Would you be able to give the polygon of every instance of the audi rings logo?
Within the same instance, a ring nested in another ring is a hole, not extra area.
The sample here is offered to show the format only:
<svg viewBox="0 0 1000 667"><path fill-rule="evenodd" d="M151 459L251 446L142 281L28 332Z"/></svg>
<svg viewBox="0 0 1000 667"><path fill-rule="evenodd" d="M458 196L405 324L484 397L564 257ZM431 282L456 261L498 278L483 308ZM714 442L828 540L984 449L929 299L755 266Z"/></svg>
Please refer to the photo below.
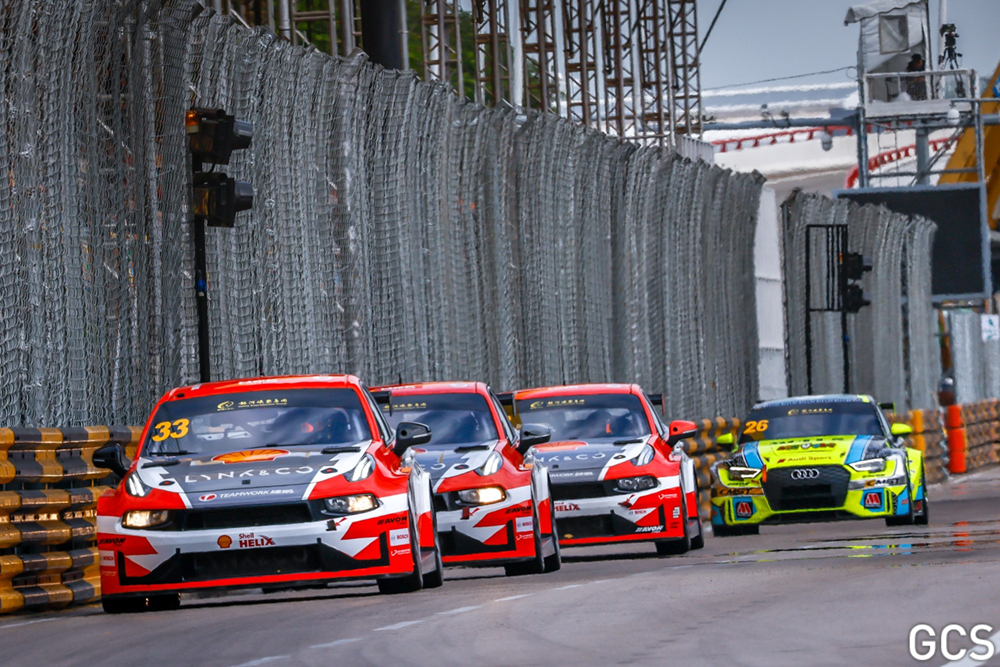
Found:
<svg viewBox="0 0 1000 667"><path fill-rule="evenodd" d="M790 476L792 480L804 480L817 479L821 473L816 469L796 469L791 472Z"/></svg>

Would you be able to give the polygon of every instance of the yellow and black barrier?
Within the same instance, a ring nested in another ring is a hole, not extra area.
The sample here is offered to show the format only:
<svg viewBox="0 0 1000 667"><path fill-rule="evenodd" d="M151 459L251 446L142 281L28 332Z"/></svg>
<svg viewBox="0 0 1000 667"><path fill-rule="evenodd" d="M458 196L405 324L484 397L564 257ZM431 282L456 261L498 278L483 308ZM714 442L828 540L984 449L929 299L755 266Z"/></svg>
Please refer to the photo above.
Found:
<svg viewBox="0 0 1000 667"><path fill-rule="evenodd" d="M0 428L0 484L4 485L0 495L0 613L57 608L96 601L100 598L100 580L96 539L96 507L98 498L113 480L111 471L94 466L93 453L108 442L122 444L129 456L134 456L141 429L134 427L98 427L59 428Z"/></svg>
<svg viewBox="0 0 1000 667"><path fill-rule="evenodd" d="M713 481L711 475L711 467L717 462L724 459L729 453L729 448L720 448L717 441L718 436L724 433L730 433L737 435L741 425L740 420L722 417L709 418L694 422L699 424L699 430L695 437L682 441L685 452L693 459L699 492L698 499L699 511L705 521L710 520L711 505L710 500L710 491Z"/></svg>
<svg viewBox="0 0 1000 667"><path fill-rule="evenodd" d="M924 455L925 472L928 484L940 483L949 477L949 454L947 438L944 426L944 411L937 409L919 409L899 414L888 413L889 422L908 424L914 432L904 438L907 446L921 451Z"/></svg>

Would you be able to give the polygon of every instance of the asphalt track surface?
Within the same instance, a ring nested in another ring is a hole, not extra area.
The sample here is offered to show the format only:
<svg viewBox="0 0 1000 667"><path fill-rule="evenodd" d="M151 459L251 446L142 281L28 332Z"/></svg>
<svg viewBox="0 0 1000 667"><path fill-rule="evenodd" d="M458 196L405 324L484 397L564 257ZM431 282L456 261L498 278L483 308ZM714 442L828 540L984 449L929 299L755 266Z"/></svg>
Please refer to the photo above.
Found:
<svg viewBox="0 0 1000 667"><path fill-rule="evenodd" d="M931 489L931 526L887 529L881 520L765 527L757 537L707 538L705 549L687 555L657 558L652 545L566 549L561 572L507 579L501 569L448 569L444 588L397 596L379 596L374 585L359 583L296 592L231 594L208 598L185 597L181 610L109 617L96 605L59 612L15 615L0 622L0 663L7 665L274 665L424 665L470 667L497 665L935 665L950 664L940 653L925 663L910 658L907 646L910 628L921 621L939 630L949 623L991 625L1000 640L1000 470L994 469ZM1000 655L986 663L965 661L961 665L1000 665ZM951 650L972 645L955 636Z"/></svg>

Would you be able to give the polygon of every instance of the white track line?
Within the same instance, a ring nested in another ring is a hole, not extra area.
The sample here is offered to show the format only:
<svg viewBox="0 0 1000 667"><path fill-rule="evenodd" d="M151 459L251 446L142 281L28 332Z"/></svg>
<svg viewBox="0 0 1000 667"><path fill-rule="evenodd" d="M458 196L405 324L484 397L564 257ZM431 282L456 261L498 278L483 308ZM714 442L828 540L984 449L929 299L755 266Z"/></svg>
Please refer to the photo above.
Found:
<svg viewBox="0 0 1000 667"><path fill-rule="evenodd" d="M462 607L446 611L438 612L434 615L449 615L463 613L474 610L482 608L482 605L476 605L474 606L470 606Z"/></svg>
<svg viewBox="0 0 1000 667"><path fill-rule="evenodd" d="M253 667L277 660L287 659L291 657L290 655L285 655L281 656L276 656L266 657L236 665L235 667Z"/></svg>
<svg viewBox="0 0 1000 667"><path fill-rule="evenodd" d="M497 599L494 600L494 602L510 601L525 598L534 594L532 593L528 593L526 594L515 595L511 596Z"/></svg>
<svg viewBox="0 0 1000 667"><path fill-rule="evenodd" d="M417 619L419 620L405 621L394 624L377 628L373 631L379 631L394 630L418 624L425 622L426 619Z"/></svg>
<svg viewBox="0 0 1000 667"><path fill-rule="evenodd" d="M336 640L328 643L322 644L318 644L309 646L308 648L315 649L330 648L341 645L349 643L357 642L362 640L362 637L355 637L353 638L349 638Z"/></svg>
<svg viewBox="0 0 1000 667"><path fill-rule="evenodd" d="M10 624L0 625L0 630L19 627L38 623L42 623L56 620L58 619L52 618L45 618L47 619L42 619L23 622Z"/></svg>

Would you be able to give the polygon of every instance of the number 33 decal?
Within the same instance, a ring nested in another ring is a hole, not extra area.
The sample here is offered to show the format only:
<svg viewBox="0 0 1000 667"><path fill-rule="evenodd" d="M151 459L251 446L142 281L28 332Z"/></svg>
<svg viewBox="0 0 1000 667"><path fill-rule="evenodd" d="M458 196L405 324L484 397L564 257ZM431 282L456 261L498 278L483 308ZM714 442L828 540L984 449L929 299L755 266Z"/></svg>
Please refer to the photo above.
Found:
<svg viewBox="0 0 1000 667"><path fill-rule="evenodd" d="M745 426L744 433L747 434L762 433L766 431L768 427L768 420L761 420L759 421L748 421Z"/></svg>
<svg viewBox="0 0 1000 667"><path fill-rule="evenodd" d="M189 419L179 419L172 422L166 421L158 423L154 426L156 432L151 439L158 442L166 440L168 437L176 439L182 438L188 434Z"/></svg>

